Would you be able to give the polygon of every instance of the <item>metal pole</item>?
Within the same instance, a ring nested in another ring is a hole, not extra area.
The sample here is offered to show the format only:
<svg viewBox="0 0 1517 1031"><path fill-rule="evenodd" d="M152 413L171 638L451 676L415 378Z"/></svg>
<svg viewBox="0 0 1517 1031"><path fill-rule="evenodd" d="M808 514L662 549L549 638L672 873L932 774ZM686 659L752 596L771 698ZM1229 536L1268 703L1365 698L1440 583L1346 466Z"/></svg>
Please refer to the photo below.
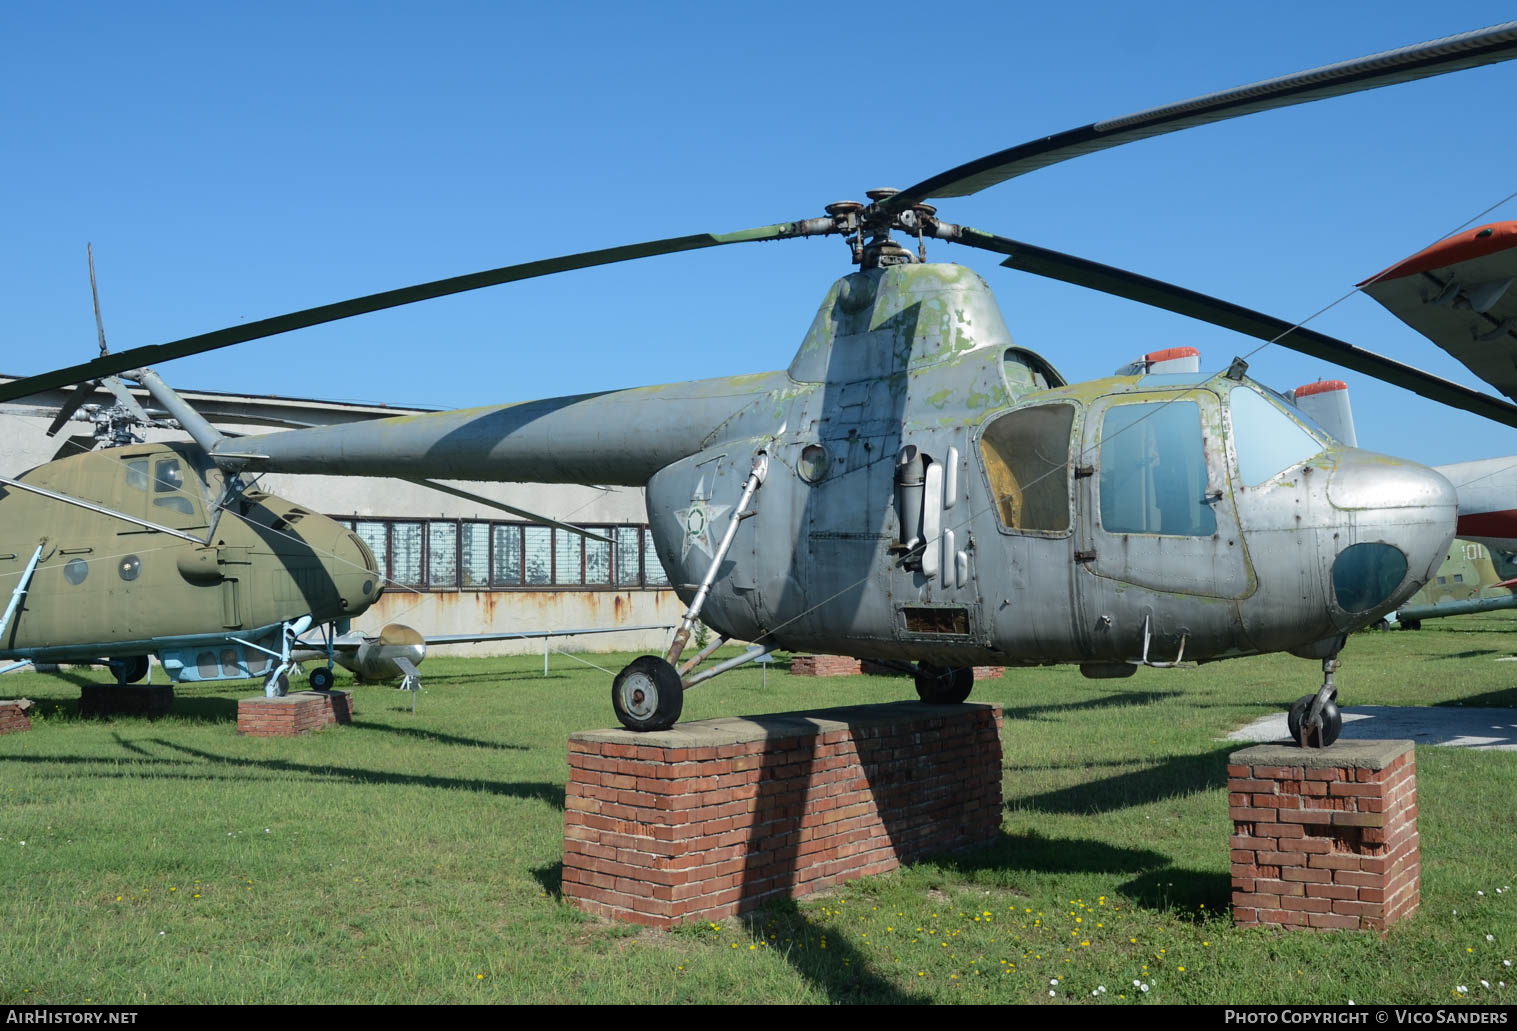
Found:
<svg viewBox="0 0 1517 1031"><path fill-rule="evenodd" d="M544 635L544 677L549 676L549 659L551 635Z"/></svg>

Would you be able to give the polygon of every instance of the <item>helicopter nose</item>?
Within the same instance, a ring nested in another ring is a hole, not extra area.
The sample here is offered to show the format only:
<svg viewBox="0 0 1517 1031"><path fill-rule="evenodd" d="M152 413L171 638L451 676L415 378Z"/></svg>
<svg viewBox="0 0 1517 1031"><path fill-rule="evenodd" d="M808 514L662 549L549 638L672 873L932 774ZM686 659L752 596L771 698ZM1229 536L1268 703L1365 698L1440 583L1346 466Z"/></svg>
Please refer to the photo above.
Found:
<svg viewBox="0 0 1517 1031"><path fill-rule="evenodd" d="M1450 482L1439 473L1417 463L1364 451L1346 451L1329 478L1326 497L1341 516L1328 569L1335 620L1343 630L1363 625L1405 600L1435 575L1456 529L1458 495Z"/></svg>
<svg viewBox="0 0 1517 1031"><path fill-rule="evenodd" d="M371 551L356 534L349 530L340 534L333 551L342 574L337 580L342 598L341 604L345 613L350 616L360 614L376 601L383 590L382 579L379 575L376 560Z"/></svg>

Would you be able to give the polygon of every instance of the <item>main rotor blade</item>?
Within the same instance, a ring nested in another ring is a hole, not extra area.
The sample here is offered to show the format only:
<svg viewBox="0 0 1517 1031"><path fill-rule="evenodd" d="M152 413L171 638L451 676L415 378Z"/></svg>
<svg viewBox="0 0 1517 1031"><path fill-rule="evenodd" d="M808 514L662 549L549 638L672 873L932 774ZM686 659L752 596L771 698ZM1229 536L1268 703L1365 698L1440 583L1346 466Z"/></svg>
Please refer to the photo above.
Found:
<svg viewBox="0 0 1517 1031"><path fill-rule="evenodd" d="M76 385L57 412L52 422L46 430L46 435L50 437L58 433L74 414L97 388L98 384L90 379Z"/></svg>
<svg viewBox="0 0 1517 1031"><path fill-rule="evenodd" d="M1091 124L999 151L933 176L885 200L881 206L896 212L930 198L965 196L1048 165L1145 138L1268 109L1288 106L1517 58L1517 20L1230 89Z"/></svg>
<svg viewBox="0 0 1517 1031"><path fill-rule="evenodd" d="M721 234L699 234L620 246L513 265L377 293L231 327L167 343L143 346L113 353L78 365L14 381L0 387L1 402L107 375L119 373L236 344L419 301L577 269L733 243L764 241L831 231L831 219L815 219L808 222L784 223Z"/></svg>
<svg viewBox="0 0 1517 1031"><path fill-rule="evenodd" d="M1517 406L1315 331L1191 290L1114 267L1018 241L963 227L955 242L1009 256L1003 266L1119 296L1190 317L1288 348L1399 386L1436 401L1517 428Z"/></svg>
<svg viewBox="0 0 1517 1031"><path fill-rule="evenodd" d="M100 355L108 355L108 349L99 302L92 252L92 244L87 242L87 254L95 320L97 325L97 332Z"/></svg>

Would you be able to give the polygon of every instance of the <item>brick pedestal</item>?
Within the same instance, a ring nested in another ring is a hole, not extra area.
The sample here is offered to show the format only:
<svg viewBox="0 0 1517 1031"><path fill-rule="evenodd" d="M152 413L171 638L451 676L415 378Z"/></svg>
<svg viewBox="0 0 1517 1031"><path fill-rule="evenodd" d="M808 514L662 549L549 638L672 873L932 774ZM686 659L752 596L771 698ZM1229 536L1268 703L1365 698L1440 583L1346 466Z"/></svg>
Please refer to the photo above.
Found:
<svg viewBox="0 0 1517 1031"><path fill-rule="evenodd" d="M801 897L853 878L881 873L921 856L948 852L992 841L1001 828L1001 708L989 705L934 706L907 702L687 723L654 734L615 730L574 733L569 741L563 892L582 909L609 917L664 928L686 921L729 917L775 896Z"/></svg>
<svg viewBox="0 0 1517 1031"><path fill-rule="evenodd" d="M31 729L31 722L27 711L34 703L27 699L15 699L11 700L0 701L0 734L26 731Z"/></svg>
<svg viewBox="0 0 1517 1031"><path fill-rule="evenodd" d="M174 698L173 685L138 685L91 684L82 685L78 712L81 717L91 717L117 715L140 715L153 717L165 715L170 711Z"/></svg>
<svg viewBox="0 0 1517 1031"><path fill-rule="evenodd" d="M844 656L828 655L799 655L792 658L790 669L791 675L824 677L858 675L861 671L860 660Z"/></svg>
<svg viewBox="0 0 1517 1031"><path fill-rule="evenodd" d="M349 722L354 712L350 692L334 690L296 692L282 697L272 698L261 696L243 699L238 702L237 733L254 736L293 736L333 724Z"/></svg>
<svg viewBox="0 0 1517 1031"><path fill-rule="evenodd" d="M1383 930L1416 910L1420 902L1420 855L1417 829L1415 762L1412 741L1341 741L1326 750L1279 745L1256 746L1232 754L1229 767L1229 801L1235 832L1232 842L1233 911L1235 924L1322 929Z"/></svg>

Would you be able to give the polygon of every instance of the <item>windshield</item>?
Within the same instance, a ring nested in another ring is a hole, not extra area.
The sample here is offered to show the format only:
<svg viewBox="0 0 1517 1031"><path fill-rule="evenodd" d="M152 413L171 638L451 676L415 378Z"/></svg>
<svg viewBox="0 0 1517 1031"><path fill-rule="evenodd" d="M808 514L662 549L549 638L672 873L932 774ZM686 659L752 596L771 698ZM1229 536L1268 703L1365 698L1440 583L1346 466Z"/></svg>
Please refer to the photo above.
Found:
<svg viewBox="0 0 1517 1031"><path fill-rule="evenodd" d="M1229 394L1235 443L1241 480L1247 486L1257 486L1279 473L1311 458L1323 449L1323 444L1296 421L1260 393L1248 387L1236 387Z"/></svg>

